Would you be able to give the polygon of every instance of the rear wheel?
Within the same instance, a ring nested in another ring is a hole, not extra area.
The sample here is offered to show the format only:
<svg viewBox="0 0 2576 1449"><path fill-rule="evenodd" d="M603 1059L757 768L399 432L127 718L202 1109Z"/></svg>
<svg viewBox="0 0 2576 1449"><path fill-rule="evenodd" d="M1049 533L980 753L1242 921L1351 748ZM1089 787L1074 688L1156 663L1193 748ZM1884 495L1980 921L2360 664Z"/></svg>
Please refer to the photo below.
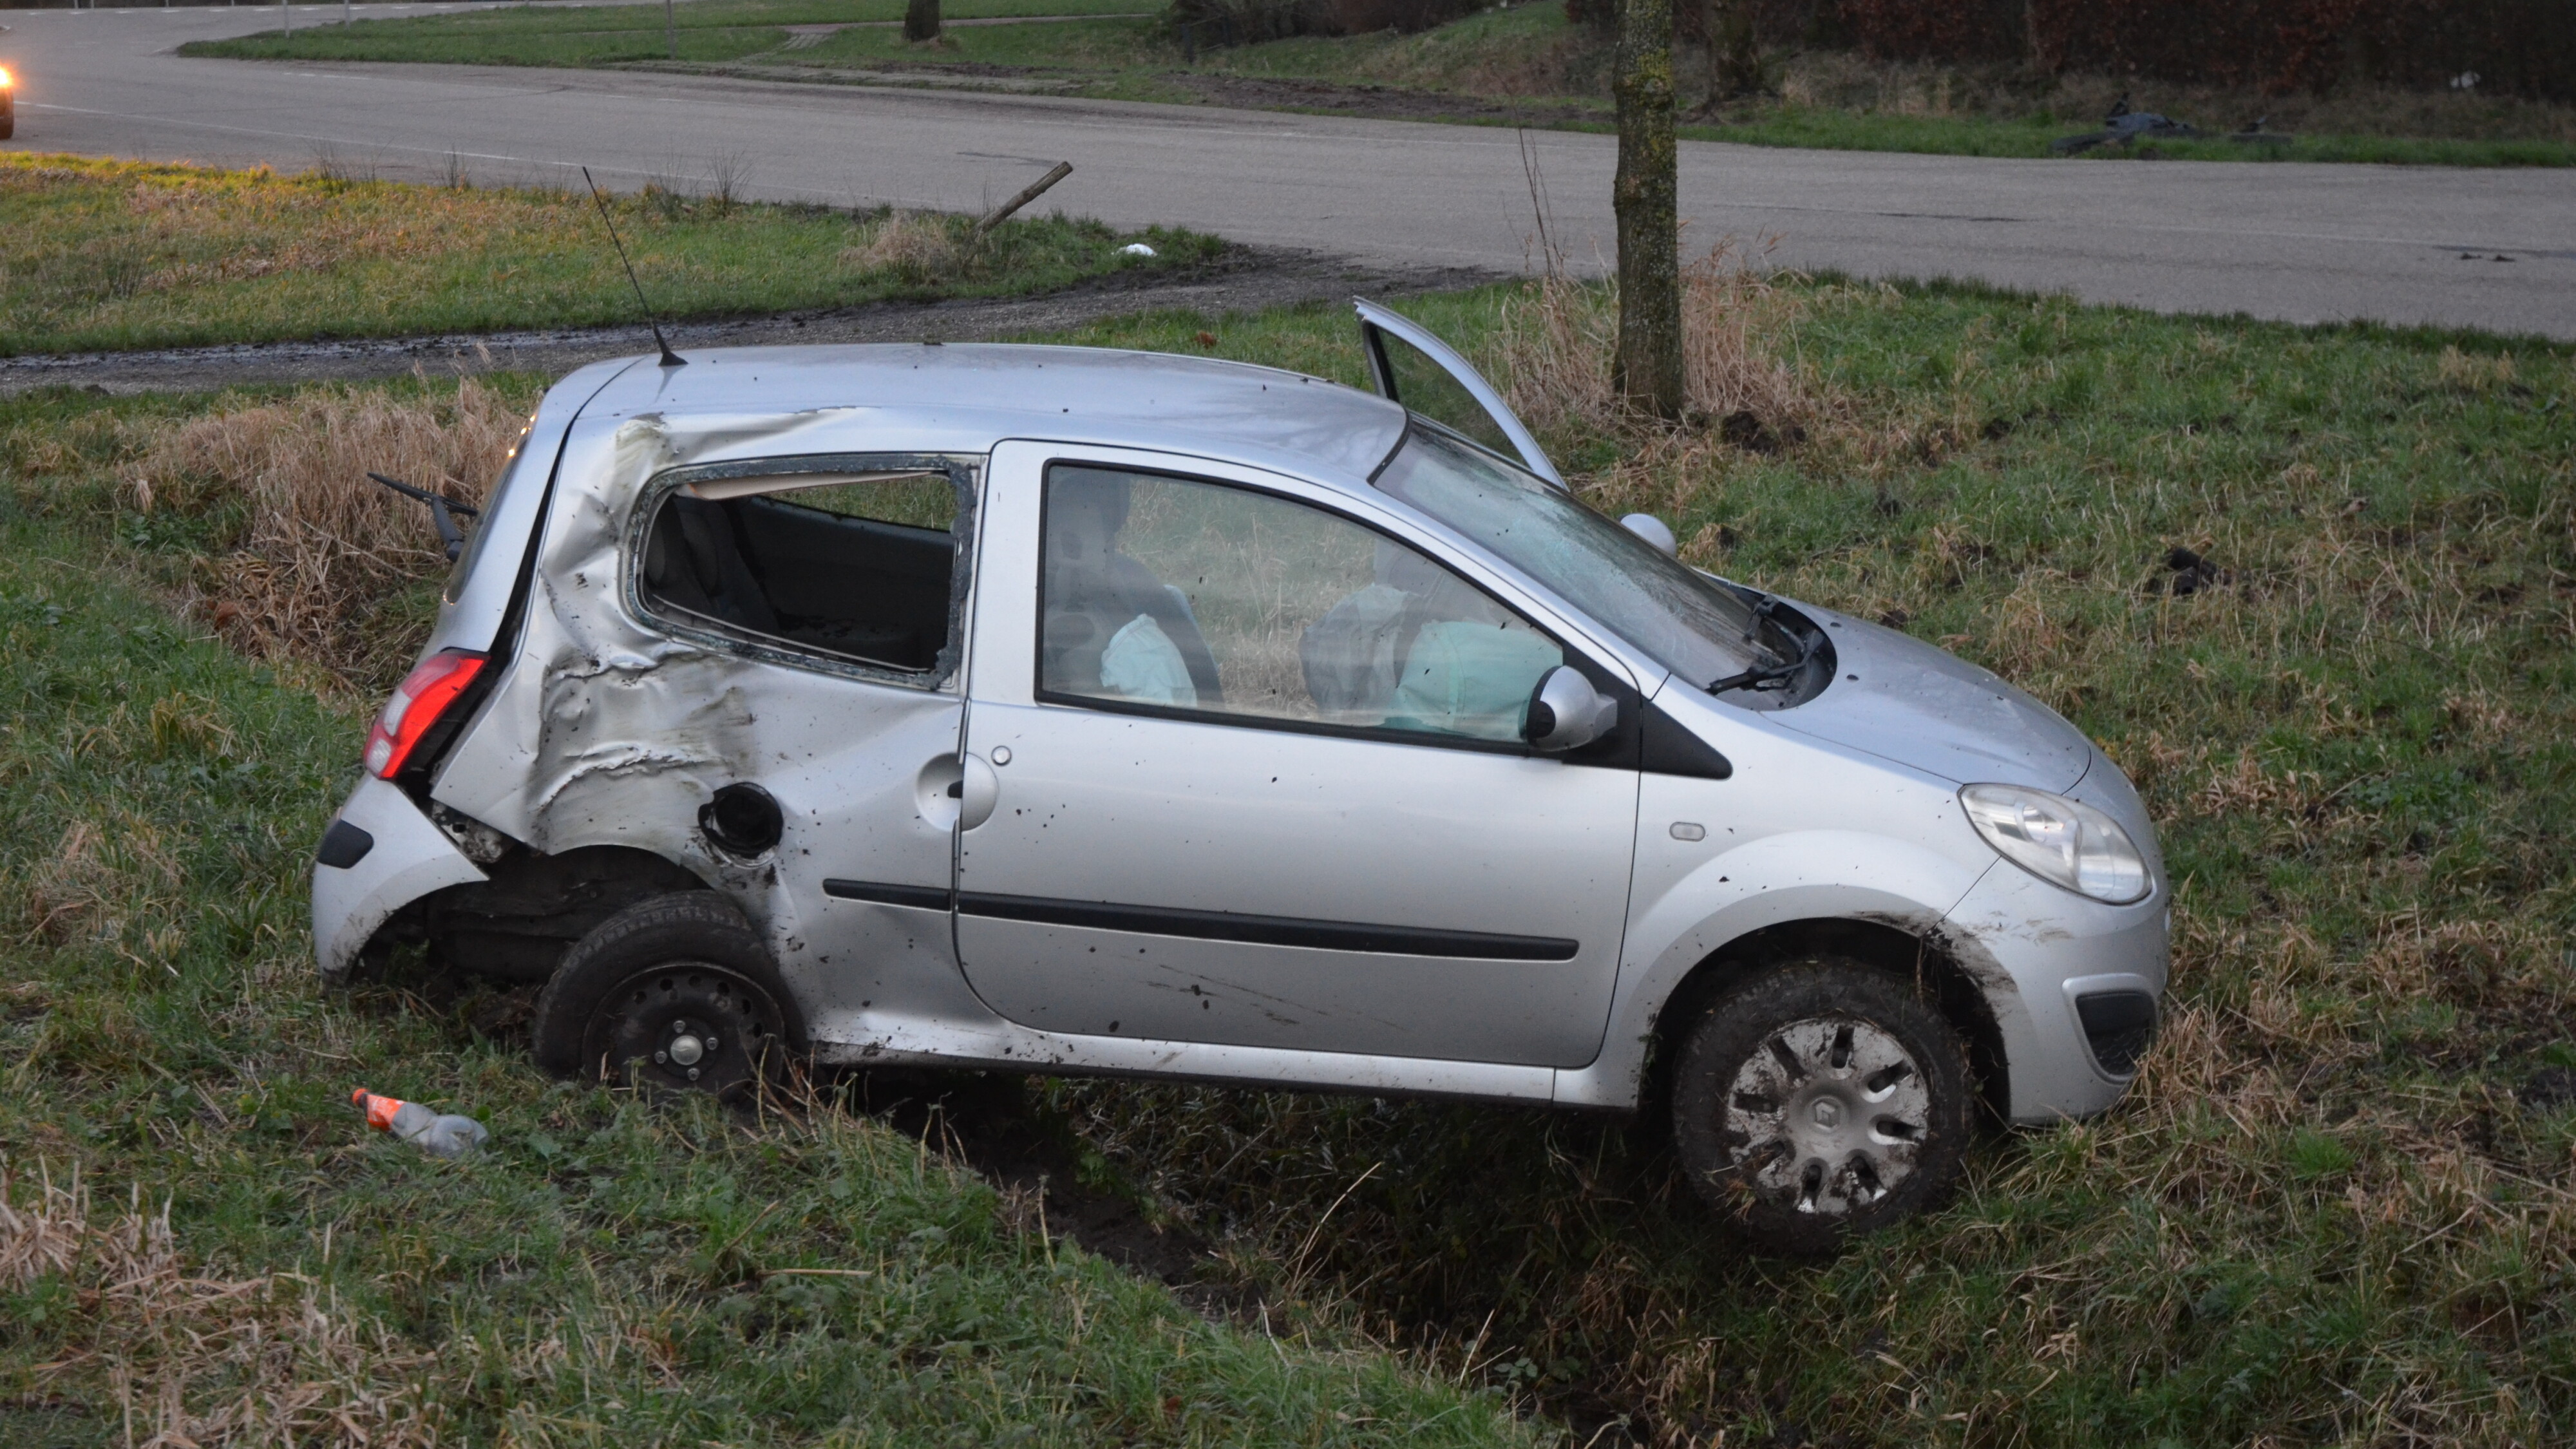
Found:
<svg viewBox="0 0 2576 1449"><path fill-rule="evenodd" d="M692 891L640 901L605 920L572 947L538 999L533 1032L537 1063L553 1073L616 1083L702 1090L733 1098L782 1081L789 1061L805 1050L804 1024L761 939L730 902L712 892Z"/></svg>
<svg viewBox="0 0 2576 1449"><path fill-rule="evenodd" d="M1970 1083L1963 1041L1932 1005L1902 980L1846 958L1816 957L1765 974L1719 997L1683 1034L1672 1083L1675 1147L1697 1192L1767 1249L1792 1254L1829 1253L1851 1234L1875 1231L1924 1210L1946 1193L1959 1172L1970 1127Z"/></svg>

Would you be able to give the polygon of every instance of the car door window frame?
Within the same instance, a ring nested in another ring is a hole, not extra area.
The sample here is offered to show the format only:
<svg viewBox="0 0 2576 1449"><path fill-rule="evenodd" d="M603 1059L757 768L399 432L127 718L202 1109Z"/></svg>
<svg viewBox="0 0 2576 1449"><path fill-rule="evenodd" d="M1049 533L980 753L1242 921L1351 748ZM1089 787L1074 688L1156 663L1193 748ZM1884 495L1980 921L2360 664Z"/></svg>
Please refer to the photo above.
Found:
<svg viewBox="0 0 2576 1449"><path fill-rule="evenodd" d="M1037 553L1033 561L1035 606L1029 663L1032 700L1041 704L1198 723L1519 756L1542 755L1525 741L1489 739L1383 726L1354 725L1151 703L1048 689L1045 679L1046 567L1050 472L1060 466L1115 472L1232 490L1308 508L1406 549L1454 577L1514 617L1561 651L1566 662L1633 699L1638 696L1617 671L1602 666L1563 634L1421 543L1348 511L1290 491L1171 467L1062 455L1046 458L1038 467Z"/></svg>
<svg viewBox="0 0 2576 1449"><path fill-rule="evenodd" d="M962 688L974 593L978 522L985 455L941 453L837 453L760 458L679 466L656 474L639 489L625 529L620 565L622 602L636 620L671 637L768 663L926 691L957 692ZM747 628L675 606L656 607L646 596L643 579L649 537L668 498L695 484L740 479L821 475L944 473L955 495L947 637L928 669L915 671L870 661Z"/></svg>
<svg viewBox="0 0 2576 1449"><path fill-rule="evenodd" d="M1570 488L1527 427L1510 408L1498 390L1448 344L1420 324L1380 304L1354 298L1372 375L1381 396L1405 406L1386 344L1388 335L1411 347L1452 378L1487 415L1521 457L1513 461L1561 489ZM1416 419L1430 423L1486 452L1493 449L1424 414L1414 413Z"/></svg>

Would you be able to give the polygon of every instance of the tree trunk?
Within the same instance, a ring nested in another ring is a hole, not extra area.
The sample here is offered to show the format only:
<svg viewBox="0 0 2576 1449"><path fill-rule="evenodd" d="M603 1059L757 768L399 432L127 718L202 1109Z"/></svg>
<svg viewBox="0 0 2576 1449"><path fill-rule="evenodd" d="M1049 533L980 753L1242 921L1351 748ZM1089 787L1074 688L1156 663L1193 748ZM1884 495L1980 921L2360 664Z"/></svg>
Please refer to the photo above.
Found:
<svg viewBox="0 0 2576 1449"><path fill-rule="evenodd" d="M1622 0L1614 86L1619 138L1614 194L1620 311L1613 383L1628 405L1658 418L1678 419L1685 402L1678 257L1677 170L1674 124L1673 24L1671 0Z"/></svg>
<svg viewBox="0 0 2576 1449"><path fill-rule="evenodd" d="M940 0L909 0L904 18L903 37L908 42L918 43L937 39L941 32Z"/></svg>

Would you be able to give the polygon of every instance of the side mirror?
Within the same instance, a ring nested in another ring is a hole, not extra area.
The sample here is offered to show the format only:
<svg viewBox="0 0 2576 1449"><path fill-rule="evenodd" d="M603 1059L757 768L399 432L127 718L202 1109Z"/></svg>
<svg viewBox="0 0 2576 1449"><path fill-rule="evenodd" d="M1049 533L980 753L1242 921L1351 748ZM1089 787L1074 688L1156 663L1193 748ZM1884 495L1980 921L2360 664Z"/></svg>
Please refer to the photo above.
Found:
<svg viewBox="0 0 2576 1449"><path fill-rule="evenodd" d="M1541 752L1560 753L1578 749L1605 736L1617 722L1617 701L1600 694L1580 671L1561 664L1544 674L1533 691L1526 713L1523 734L1526 741Z"/></svg>
<svg viewBox="0 0 2576 1449"><path fill-rule="evenodd" d="M1622 526L1668 556L1677 556L1678 541L1670 526L1654 515L1640 512L1627 515L1620 520Z"/></svg>

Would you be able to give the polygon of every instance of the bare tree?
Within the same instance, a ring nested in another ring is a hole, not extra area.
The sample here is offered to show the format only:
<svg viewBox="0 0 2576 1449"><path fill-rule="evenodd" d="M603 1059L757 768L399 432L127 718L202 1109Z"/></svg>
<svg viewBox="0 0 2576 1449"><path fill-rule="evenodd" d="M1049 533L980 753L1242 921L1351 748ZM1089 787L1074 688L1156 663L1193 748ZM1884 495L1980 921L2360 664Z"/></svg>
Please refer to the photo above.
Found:
<svg viewBox="0 0 2576 1449"><path fill-rule="evenodd" d="M1620 313L1613 382L1626 403L1657 418L1679 418L1685 401L1678 252L1677 163L1674 123L1673 11L1670 0L1621 0L1614 89L1619 140L1614 192Z"/></svg>

